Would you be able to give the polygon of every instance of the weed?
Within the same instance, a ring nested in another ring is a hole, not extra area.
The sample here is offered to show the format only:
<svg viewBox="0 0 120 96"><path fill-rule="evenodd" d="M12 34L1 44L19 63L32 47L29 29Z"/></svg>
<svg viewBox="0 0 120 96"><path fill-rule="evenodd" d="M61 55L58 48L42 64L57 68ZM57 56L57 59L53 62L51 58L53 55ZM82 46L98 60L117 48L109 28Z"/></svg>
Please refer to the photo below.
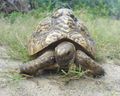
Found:
<svg viewBox="0 0 120 96"><path fill-rule="evenodd" d="M61 69L62 75L63 73L62 78L66 85L67 84L71 81L74 80L78 80L87 74L89 70L83 71L81 67L78 67L72 66L68 69L70 70L67 72L63 70L62 71ZM75 65L75 64L74 63L74 65Z"/></svg>

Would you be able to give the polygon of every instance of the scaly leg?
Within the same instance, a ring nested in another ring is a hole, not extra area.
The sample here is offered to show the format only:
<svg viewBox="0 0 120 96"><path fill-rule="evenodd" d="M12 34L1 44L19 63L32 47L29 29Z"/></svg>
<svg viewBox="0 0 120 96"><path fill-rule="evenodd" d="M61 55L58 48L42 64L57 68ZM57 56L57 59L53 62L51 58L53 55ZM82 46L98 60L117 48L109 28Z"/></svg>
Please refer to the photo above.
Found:
<svg viewBox="0 0 120 96"><path fill-rule="evenodd" d="M23 74L33 75L37 73L36 72L40 69L44 69L51 65L54 65L55 64L55 60L54 51L50 51L52 50L48 51L47 51L37 58L24 64L20 66L20 73Z"/></svg>
<svg viewBox="0 0 120 96"><path fill-rule="evenodd" d="M96 62L88 56L83 52L81 50L77 50L76 55L75 62L76 66L81 66L82 68L82 69L86 70L90 70L90 74L94 75L92 76L95 77L99 77L105 74L104 69L97 64L97 62Z"/></svg>

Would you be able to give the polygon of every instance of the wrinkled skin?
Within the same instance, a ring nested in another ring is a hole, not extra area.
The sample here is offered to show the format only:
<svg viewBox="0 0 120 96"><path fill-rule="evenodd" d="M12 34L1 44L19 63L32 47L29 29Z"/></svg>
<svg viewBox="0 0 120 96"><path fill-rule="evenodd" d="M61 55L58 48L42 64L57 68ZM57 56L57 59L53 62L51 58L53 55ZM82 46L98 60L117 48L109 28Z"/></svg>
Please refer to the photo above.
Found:
<svg viewBox="0 0 120 96"><path fill-rule="evenodd" d="M29 47L31 55L32 55L37 53L41 47L37 47L40 43L44 44L44 45L48 43L53 45L49 46L45 46L46 49L44 50L44 46L41 53L38 57L31 61L27 62L27 63L20 66L20 72L23 74L27 74L32 75L36 74L39 70L52 69L58 69L56 68L62 69L66 71L68 71L70 63L74 63L77 67L81 66L83 70L90 70L90 74L92 74L94 78L95 77L100 77L104 75L104 69L97 64L93 58L94 52L94 42L87 31L86 27L82 25L83 24L79 22L73 14L71 10L65 8L61 9L60 9L53 13L51 23L52 21L51 26L49 20L44 22L43 24L40 24L33 35L32 39L30 42L29 44L34 44L36 47L33 48L33 45ZM35 42L36 38L37 38L39 42L35 45L33 42L31 43L32 40ZM58 40L61 39L61 41ZM42 36L43 34L43 38ZM69 39L70 37L70 41ZM32 48L32 52L31 50Z"/></svg>

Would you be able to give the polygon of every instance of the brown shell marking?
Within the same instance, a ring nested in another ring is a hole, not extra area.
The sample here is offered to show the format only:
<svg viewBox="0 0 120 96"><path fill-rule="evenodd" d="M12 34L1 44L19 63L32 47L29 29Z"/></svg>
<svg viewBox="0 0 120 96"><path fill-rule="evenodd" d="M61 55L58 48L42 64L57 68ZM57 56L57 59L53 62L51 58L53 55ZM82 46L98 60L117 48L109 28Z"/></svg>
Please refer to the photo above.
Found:
<svg viewBox="0 0 120 96"><path fill-rule="evenodd" d="M29 55L33 55L37 53L38 51L39 50L43 48L42 44L40 44L40 43L37 39L33 38L34 39L30 39L28 43L28 51Z"/></svg>
<svg viewBox="0 0 120 96"><path fill-rule="evenodd" d="M46 18L42 20L38 25L35 30L35 32L39 32L46 31L50 29L51 22L51 18Z"/></svg>

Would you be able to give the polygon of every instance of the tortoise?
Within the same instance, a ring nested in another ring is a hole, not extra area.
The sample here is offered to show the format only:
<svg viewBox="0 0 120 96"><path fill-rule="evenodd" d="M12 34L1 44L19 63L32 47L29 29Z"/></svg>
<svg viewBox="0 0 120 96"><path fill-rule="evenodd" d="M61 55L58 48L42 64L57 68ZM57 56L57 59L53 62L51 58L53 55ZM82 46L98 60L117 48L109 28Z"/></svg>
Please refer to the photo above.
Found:
<svg viewBox="0 0 120 96"><path fill-rule="evenodd" d="M105 72L103 68L95 61L95 42L91 37L87 28L83 23L82 21L77 19L73 13L74 12L70 9L65 8L61 8L52 13L52 14L50 17L46 18L42 21L39 24L36 29L31 36L28 42L28 52L30 56L34 56L37 57L30 61L25 64L22 64L20 67L20 73L25 74L33 75L40 70L50 69L54 69L58 68L63 70L68 71L69 69L70 64L73 63L78 67L80 66L85 70L90 70L91 74L95 77L99 77L103 76Z"/></svg>

